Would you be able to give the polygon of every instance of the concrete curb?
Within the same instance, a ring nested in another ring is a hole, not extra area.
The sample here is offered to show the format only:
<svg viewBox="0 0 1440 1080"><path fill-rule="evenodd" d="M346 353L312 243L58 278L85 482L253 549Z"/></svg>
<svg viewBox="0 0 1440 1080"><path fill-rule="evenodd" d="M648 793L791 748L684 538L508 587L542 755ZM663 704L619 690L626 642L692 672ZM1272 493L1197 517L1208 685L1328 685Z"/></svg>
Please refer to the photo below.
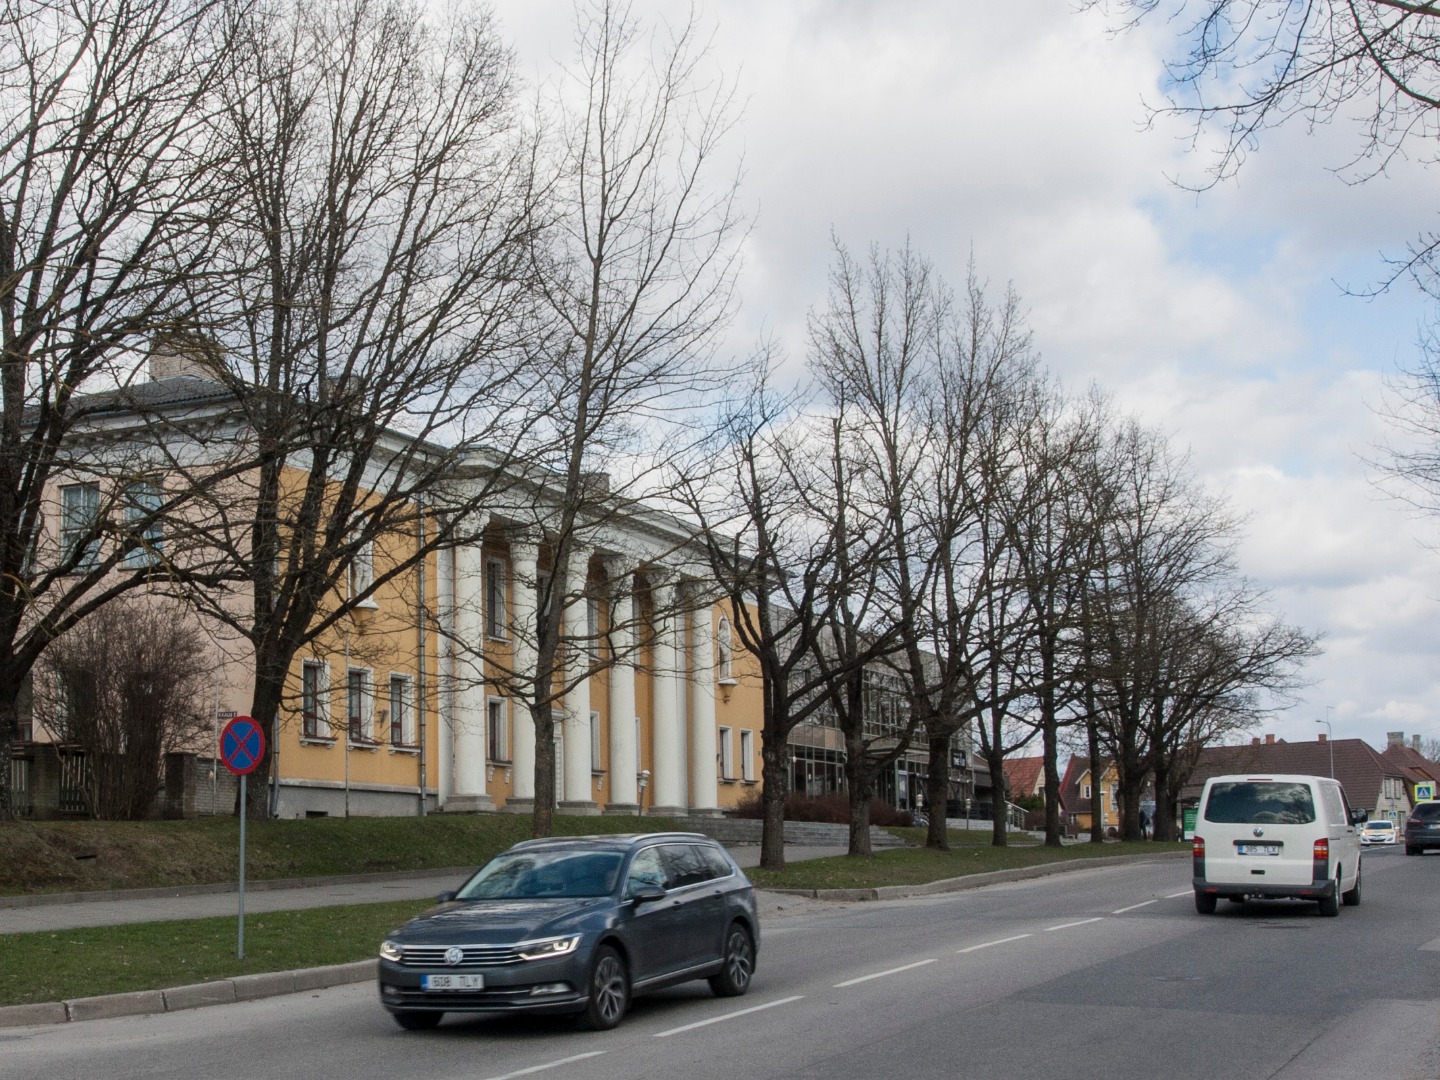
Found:
<svg viewBox="0 0 1440 1080"><path fill-rule="evenodd" d="M860 889L802 889L766 888L766 892L829 901L864 902L941 894L980 888L990 885L1049 876L1097 867L1117 866L1192 857L1188 850L1150 854L1102 857L1064 861L1036 866L981 873L915 885L889 886Z"/></svg>
<svg viewBox="0 0 1440 1080"><path fill-rule="evenodd" d="M244 975L212 982L171 988L106 995L53 1002L0 1007L0 1029L172 1012L212 1005L230 1003L367 981L376 978L376 960L363 960L358 962L284 972Z"/></svg>
<svg viewBox="0 0 1440 1080"><path fill-rule="evenodd" d="M62 904L220 894L238 892L238 882L220 883L123 890L107 890L83 892L52 893L0 896L0 909L13 909ZM379 872L350 875L309 877L246 881L247 892L286 890L326 886L422 879L431 877L454 876L458 882L474 873L476 866L410 871Z"/></svg>

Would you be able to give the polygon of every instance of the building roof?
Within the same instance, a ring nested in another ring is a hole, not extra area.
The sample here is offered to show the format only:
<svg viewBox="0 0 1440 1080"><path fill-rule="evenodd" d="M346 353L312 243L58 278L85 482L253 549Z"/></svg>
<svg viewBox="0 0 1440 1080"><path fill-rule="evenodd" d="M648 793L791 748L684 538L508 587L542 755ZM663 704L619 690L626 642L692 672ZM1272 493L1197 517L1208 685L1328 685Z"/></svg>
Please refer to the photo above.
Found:
<svg viewBox="0 0 1440 1080"><path fill-rule="evenodd" d="M1407 773L1407 781L1440 781L1440 766L1426 758L1411 746L1401 744L1389 746L1380 756L1386 760L1405 769Z"/></svg>
<svg viewBox="0 0 1440 1080"><path fill-rule="evenodd" d="M1043 783L1043 770L1044 758L1040 756L1030 757L1006 758L1004 762L1004 773L1010 800L1035 794L1041 790Z"/></svg>
<svg viewBox="0 0 1440 1080"><path fill-rule="evenodd" d="M1061 780L1061 803L1069 812L1084 813L1091 811L1090 800L1084 797L1081 785L1082 778L1090 771L1089 757L1073 754L1068 762ZM1110 768L1110 759L1101 757L1101 776Z"/></svg>
<svg viewBox="0 0 1440 1080"><path fill-rule="evenodd" d="M1181 792L1181 800L1198 797L1205 781L1210 777L1235 773L1276 773L1330 776L1333 752L1334 776L1340 782L1351 804L1356 807L1373 808L1380 798L1383 779L1387 777L1407 778L1405 768L1387 759L1361 739L1338 739L1326 741L1323 737L1315 742L1253 741L1249 745L1209 747L1201 751L1187 786Z"/></svg>

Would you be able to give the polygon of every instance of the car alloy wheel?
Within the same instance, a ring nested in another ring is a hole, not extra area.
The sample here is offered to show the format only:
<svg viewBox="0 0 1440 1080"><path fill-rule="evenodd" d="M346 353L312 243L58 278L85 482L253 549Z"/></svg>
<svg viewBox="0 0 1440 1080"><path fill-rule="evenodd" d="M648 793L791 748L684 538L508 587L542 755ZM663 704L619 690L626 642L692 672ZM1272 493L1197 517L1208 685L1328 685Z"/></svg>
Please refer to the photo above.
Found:
<svg viewBox="0 0 1440 1080"><path fill-rule="evenodd" d="M608 1030L618 1026L626 1011L629 997L629 981L623 960L613 947L603 944L597 949L589 982L589 1000L583 1018L584 1024L593 1030Z"/></svg>
<svg viewBox="0 0 1440 1080"><path fill-rule="evenodd" d="M708 980L714 994L721 997L740 996L747 992L752 979L754 964L754 947L749 933L741 923L735 921L727 931L722 970Z"/></svg>

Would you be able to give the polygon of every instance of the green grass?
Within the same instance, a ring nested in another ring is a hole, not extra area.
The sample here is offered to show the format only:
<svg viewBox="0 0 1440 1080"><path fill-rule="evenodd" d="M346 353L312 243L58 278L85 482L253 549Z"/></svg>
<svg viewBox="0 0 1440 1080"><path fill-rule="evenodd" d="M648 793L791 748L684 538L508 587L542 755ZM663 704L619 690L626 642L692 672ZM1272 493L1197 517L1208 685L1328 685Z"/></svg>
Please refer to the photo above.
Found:
<svg viewBox="0 0 1440 1080"><path fill-rule="evenodd" d="M173 886L233 882L238 874L238 819L221 817L182 821L112 822L0 822L0 895ZM530 834L529 816L489 814L395 818L308 819L250 822L247 826L247 880L256 880L476 866ZM553 832L558 835L627 832L675 827L667 818L569 817L555 816Z"/></svg>
<svg viewBox="0 0 1440 1080"><path fill-rule="evenodd" d="M746 873L757 886L780 888L827 889L871 888L894 885L914 885L984 872L1119 855L1151 855L1188 850L1188 844L1143 842L1071 845L1057 849L1031 844L997 848L971 842L958 842L952 832L952 851L942 852L916 847L881 850L868 859L840 856L792 863L778 873L757 868Z"/></svg>
<svg viewBox="0 0 1440 1080"><path fill-rule="evenodd" d="M201 983L243 974L280 971L367 959L376 956L379 943L390 930L430 905L430 901L409 901L255 914L246 917L245 960L236 960L237 924L235 916L0 936L0 1006L62 1000L72 998Z"/></svg>

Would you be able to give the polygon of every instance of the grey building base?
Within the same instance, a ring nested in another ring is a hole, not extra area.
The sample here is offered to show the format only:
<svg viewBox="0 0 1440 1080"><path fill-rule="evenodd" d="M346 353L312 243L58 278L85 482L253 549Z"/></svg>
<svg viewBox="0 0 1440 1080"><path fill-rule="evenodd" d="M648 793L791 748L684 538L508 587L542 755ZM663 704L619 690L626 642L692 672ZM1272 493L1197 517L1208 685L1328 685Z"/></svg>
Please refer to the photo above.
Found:
<svg viewBox="0 0 1440 1080"><path fill-rule="evenodd" d="M719 807L711 808L695 808L693 807L688 810L687 816L694 818L721 818L725 816L723 811Z"/></svg>
<svg viewBox="0 0 1440 1080"><path fill-rule="evenodd" d="M579 816L600 816L600 811L597 803L593 801L571 800L562 800L557 803L556 812L560 814Z"/></svg>
<svg viewBox="0 0 1440 1080"><path fill-rule="evenodd" d="M496 806L493 798L487 794L479 795L453 795L447 800L442 808L442 812L451 813L470 813L495 812Z"/></svg>
<svg viewBox="0 0 1440 1080"><path fill-rule="evenodd" d="M684 806L652 806L645 812L649 815L660 817L684 817L688 816L688 808Z"/></svg>
<svg viewBox="0 0 1440 1080"><path fill-rule="evenodd" d="M516 798L512 797L506 801L504 805L499 808L499 812L517 814L532 814L534 807L534 798Z"/></svg>
<svg viewBox="0 0 1440 1080"><path fill-rule="evenodd" d="M603 816L639 816L640 808L638 803L633 804L623 803L609 803L600 814Z"/></svg>
<svg viewBox="0 0 1440 1080"><path fill-rule="evenodd" d="M343 788L335 787L281 782L278 817L285 819L312 817L342 817L347 815L347 797ZM418 791L371 789L353 787L348 794L348 815L358 817L387 816L419 816L420 810ZM436 810L436 798L434 792L426 792L426 813Z"/></svg>

